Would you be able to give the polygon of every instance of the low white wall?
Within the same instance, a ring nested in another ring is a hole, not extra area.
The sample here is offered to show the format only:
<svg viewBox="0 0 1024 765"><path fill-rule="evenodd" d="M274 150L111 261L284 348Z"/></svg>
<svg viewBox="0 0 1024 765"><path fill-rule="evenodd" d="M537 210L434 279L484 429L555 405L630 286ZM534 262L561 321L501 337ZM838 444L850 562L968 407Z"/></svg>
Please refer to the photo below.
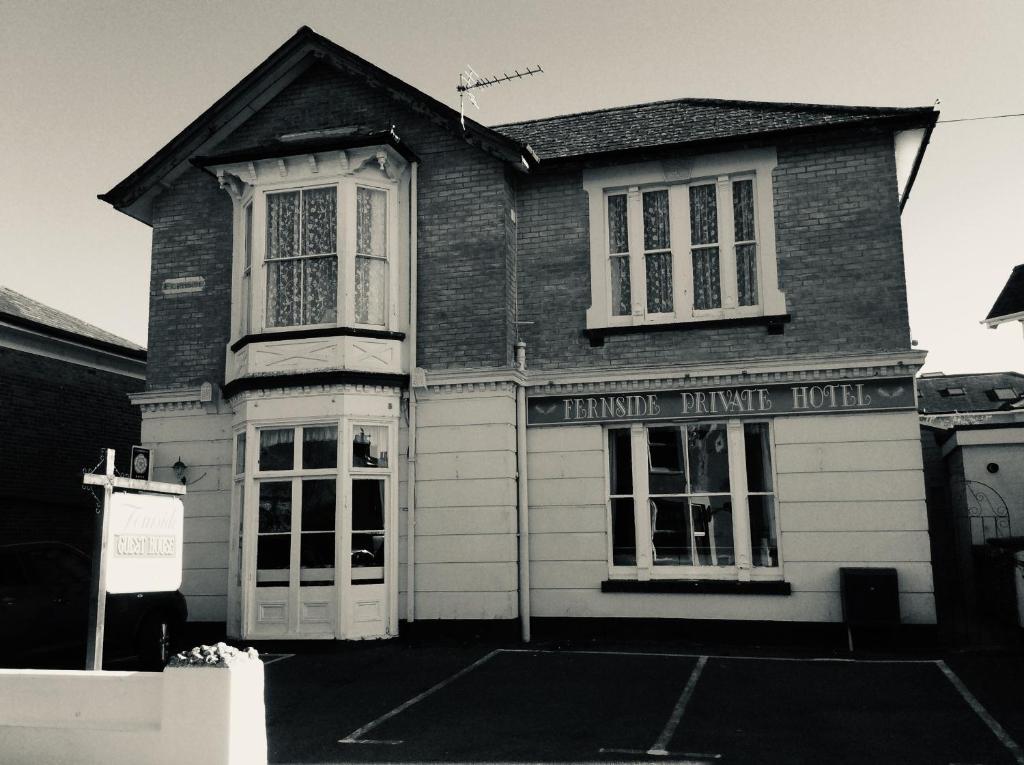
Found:
<svg viewBox="0 0 1024 765"><path fill-rule="evenodd" d="M250 662L229 668L168 668L162 673L72 671L68 670L0 670L0 761L6 765L61 765L65 763L116 765L245 765L266 763L266 737L262 662Z"/></svg>

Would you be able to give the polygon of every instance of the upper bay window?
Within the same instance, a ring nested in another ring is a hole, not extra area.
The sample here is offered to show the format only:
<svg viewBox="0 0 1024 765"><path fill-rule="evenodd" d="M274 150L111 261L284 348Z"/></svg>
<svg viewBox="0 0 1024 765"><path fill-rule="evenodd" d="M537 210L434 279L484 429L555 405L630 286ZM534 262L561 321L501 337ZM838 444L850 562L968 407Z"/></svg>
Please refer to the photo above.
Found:
<svg viewBox="0 0 1024 765"><path fill-rule="evenodd" d="M587 328L674 323L779 315L785 313L785 298L779 290L775 254L771 174L775 164L775 150L753 150L733 153L584 171L584 187L590 196L592 305L587 315Z"/></svg>
<svg viewBox="0 0 1024 765"><path fill-rule="evenodd" d="M348 327L384 331L398 331L401 270L397 263L407 255L401 245L399 209L408 194L408 164L395 150L382 146L213 165L223 185L236 201L233 337L284 330Z"/></svg>

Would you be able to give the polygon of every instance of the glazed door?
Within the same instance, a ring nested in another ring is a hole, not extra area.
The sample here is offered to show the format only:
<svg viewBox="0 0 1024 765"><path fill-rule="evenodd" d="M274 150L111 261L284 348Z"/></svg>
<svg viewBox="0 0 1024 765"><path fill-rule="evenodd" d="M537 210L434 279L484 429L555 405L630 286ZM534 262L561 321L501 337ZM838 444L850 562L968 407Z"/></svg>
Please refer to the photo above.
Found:
<svg viewBox="0 0 1024 765"><path fill-rule="evenodd" d="M386 477L374 478L353 476L351 480L350 505L351 509L350 544L350 569L346 589L342 599L346 612L346 636L352 638L384 637L387 633L388 610L387 585L389 534L387 519L388 498L388 481Z"/></svg>
<svg viewBox="0 0 1024 765"><path fill-rule="evenodd" d="M255 583L249 617L249 637L334 637L336 633L338 592L336 558L338 517L337 426L305 426L260 430L259 468L256 474Z"/></svg>

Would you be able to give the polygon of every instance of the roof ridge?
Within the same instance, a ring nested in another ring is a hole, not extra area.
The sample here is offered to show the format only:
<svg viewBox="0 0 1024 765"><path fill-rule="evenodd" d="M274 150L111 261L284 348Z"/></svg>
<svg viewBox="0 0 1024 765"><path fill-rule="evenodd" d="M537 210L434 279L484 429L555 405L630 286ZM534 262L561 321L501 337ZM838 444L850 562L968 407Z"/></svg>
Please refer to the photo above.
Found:
<svg viewBox="0 0 1024 765"><path fill-rule="evenodd" d="M112 344L121 344L125 349L145 351L145 347L140 345L78 317L23 294L4 285L0 285L0 297L5 294L12 295L36 308L41 308L45 312L51 312L70 320L72 325L80 325L82 329L92 330L102 336L90 338ZM4 305L0 302L0 316L10 315L58 330L70 331L88 338L82 331L71 330L67 327L56 326L42 318L29 315L11 314L4 309Z"/></svg>
<svg viewBox="0 0 1024 765"><path fill-rule="evenodd" d="M849 113L854 113L867 111L890 114L897 114L934 110L931 106L911 107L889 107L789 102L764 101L737 99L722 99L698 97L685 97L627 104L597 109L572 112L533 119L498 124L490 126L494 130L505 128L617 111L670 104L688 104L703 105L723 108L734 107L742 105L775 109L799 108L806 111L839 111Z"/></svg>

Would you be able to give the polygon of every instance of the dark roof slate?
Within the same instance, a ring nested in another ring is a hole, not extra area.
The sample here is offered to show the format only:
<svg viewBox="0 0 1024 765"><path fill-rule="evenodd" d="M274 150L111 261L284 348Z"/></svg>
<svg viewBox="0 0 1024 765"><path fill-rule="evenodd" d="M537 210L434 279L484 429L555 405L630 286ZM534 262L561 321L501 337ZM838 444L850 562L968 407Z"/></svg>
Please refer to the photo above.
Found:
<svg viewBox="0 0 1024 765"><path fill-rule="evenodd" d="M1015 314L1024 313L1024 263L1015 267L984 321L990 321Z"/></svg>
<svg viewBox="0 0 1024 765"><path fill-rule="evenodd" d="M0 321L6 321L42 331L55 330L54 334L64 337L71 335L76 339L85 340L86 344L108 346L112 349L118 348L129 352L132 357L145 357L145 348L104 330L75 317L36 301L8 288L0 286Z"/></svg>
<svg viewBox="0 0 1024 765"><path fill-rule="evenodd" d="M905 120L922 128L932 125L938 114L930 107L913 108L846 106L684 98L604 109L494 126L494 130L532 148L542 161L693 143L772 134L784 131L850 125L879 120Z"/></svg>
<svg viewBox="0 0 1024 765"><path fill-rule="evenodd" d="M1015 401L994 399L990 392L997 388L1010 388L1016 392L1018 401L1024 394L1024 374L1013 372L986 373L922 376L917 378L919 412L923 414L938 414L958 412L962 413L996 411L1009 409ZM951 388L963 388L964 395L942 395Z"/></svg>

